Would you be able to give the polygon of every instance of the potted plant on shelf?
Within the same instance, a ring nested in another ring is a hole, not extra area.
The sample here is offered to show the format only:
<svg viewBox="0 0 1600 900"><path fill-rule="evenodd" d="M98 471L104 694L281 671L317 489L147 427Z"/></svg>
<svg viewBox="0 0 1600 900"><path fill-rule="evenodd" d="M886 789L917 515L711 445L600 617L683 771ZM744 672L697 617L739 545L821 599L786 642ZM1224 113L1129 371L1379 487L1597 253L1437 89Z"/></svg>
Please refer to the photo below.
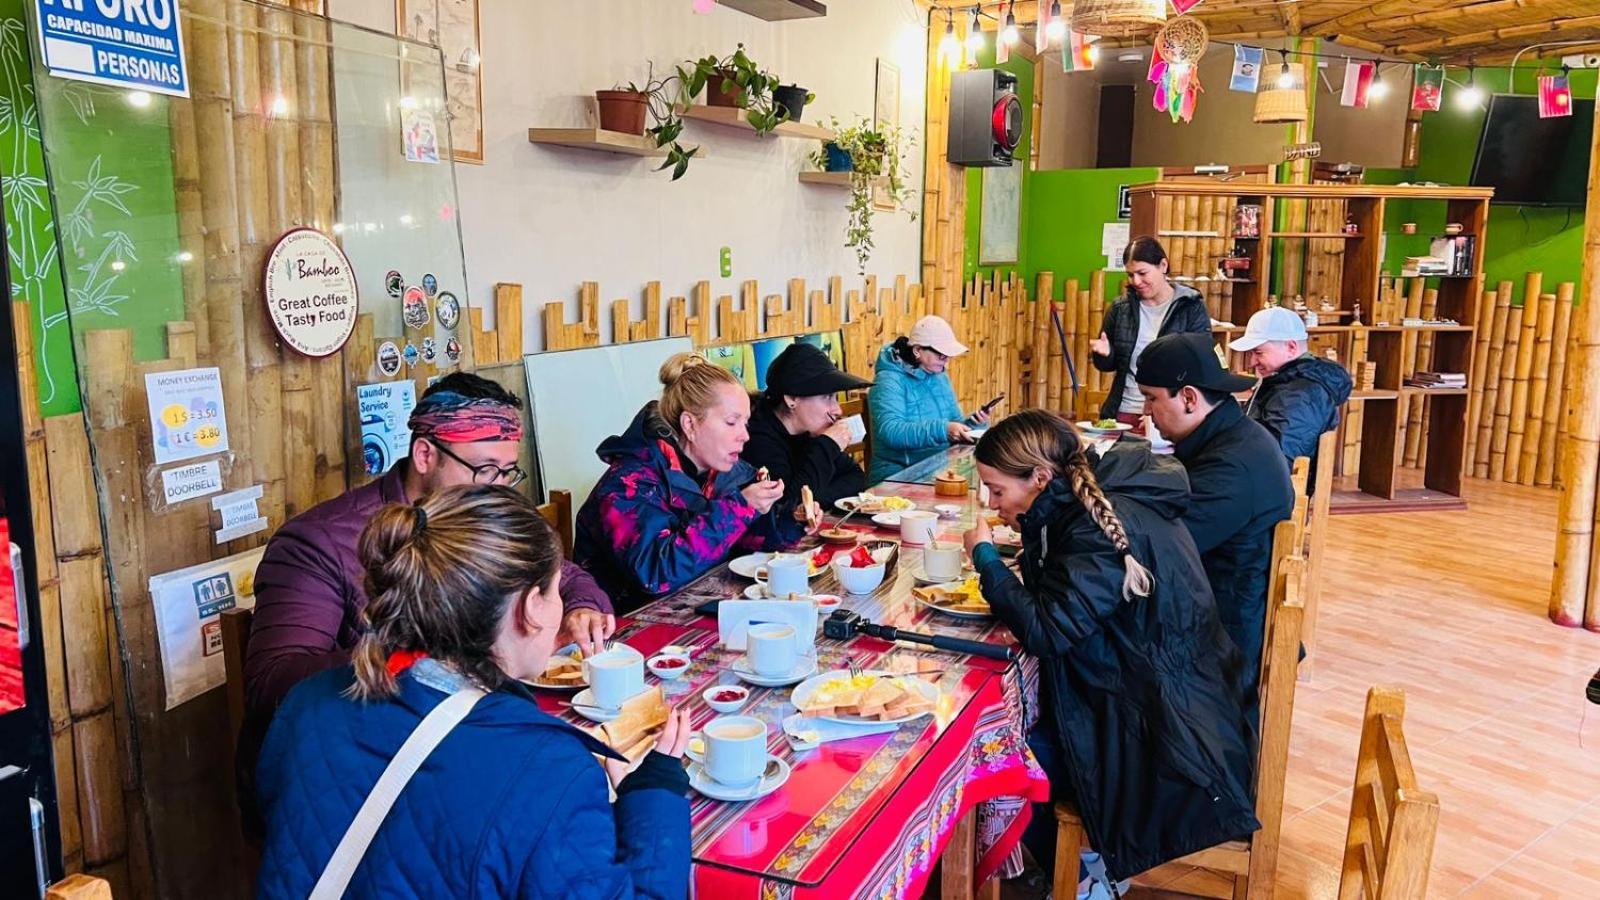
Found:
<svg viewBox="0 0 1600 900"><path fill-rule="evenodd" d="M746 53L742 42L731 55L725 57L707 56L678 67L677 75L683 86L682 104L686 105L705 91L708 105L745 109L747 122L760 134L769 133L799 110L789 105L779 106L774 97L781 86L777 77L761 69ZM786 105L796 98L793 93L786 96ZM800 106L814 98L808 92Z"/></svg>
<svg viewBox="0 0 1600 900"><path fill-rule="evenodd" d="M896 126L874 128L871 122L863 118L857 124L844 126L835 117L827 126L836 133L833 141L824 143L811 157L813 163L826 171L844 171L849 173L850 193L847 209L846 246L856 251L860 271L864 274L874 246L873 220L876 202L885 203L887 211L904 211L914 220L917 213L906 204L911 194L905 171L906 154L915 139Z"/></svg>
<svg viewBox="0 0 1600 900"><path fill-rule="evenodd" d="M682 81L677 75L655 80L652 69L643 86L631 82L608 91L596 91L596 97L601 129L648 136L656 146L667 150L666 158L656 171L672 169L672 180L677 180L685 174L690 161L698 152L699 147L685 148L678 142L684 123L679 111L686 102ZM650 124L646 127L646 116Z"/></svg>

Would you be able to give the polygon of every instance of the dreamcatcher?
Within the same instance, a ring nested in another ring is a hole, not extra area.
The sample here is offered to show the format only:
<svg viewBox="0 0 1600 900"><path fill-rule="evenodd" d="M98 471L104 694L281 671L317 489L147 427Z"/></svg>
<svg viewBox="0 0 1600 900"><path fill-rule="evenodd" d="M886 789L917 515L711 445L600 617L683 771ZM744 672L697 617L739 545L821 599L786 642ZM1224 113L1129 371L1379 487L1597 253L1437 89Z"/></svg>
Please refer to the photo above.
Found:
<svg viewBox="0 0 1600 900"><path fill-rule="evenodd" d="M1154 44L1148 78L1155 86L1152 102L1154 107L1169 114L1173 122L1192 120L1199 94L1203 89L1200 83L1198 63L1205 53L1209 42L1208 29L1198 18L1183 16L1169 22L1158 32Z"/></svg>

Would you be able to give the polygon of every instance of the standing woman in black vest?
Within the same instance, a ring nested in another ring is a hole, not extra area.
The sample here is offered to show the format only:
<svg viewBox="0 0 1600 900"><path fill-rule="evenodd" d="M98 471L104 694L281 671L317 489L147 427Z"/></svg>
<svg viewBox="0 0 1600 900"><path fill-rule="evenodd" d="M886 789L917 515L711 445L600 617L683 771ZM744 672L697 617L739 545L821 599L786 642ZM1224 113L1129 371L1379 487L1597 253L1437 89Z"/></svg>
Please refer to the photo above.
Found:
<svg viewBox="0 0 1600 900"><path fill-rule="evenodd" d="M1125 250L1125 266L1128 276L1126 294L1107 309L1100 336L1091 343L1091 359L1097 370L1116 373L1113 382L1099 413L1101 419L1112 419L1138 427L1142 421L1144 402L1134 378L1139 355L1148 344L1160 336L1177 333L1211 333L1211 319L1201 294L1189 287L1172 283L1169 277L1169 261L1164 247L1152 236L1136 237Z"/></svg>

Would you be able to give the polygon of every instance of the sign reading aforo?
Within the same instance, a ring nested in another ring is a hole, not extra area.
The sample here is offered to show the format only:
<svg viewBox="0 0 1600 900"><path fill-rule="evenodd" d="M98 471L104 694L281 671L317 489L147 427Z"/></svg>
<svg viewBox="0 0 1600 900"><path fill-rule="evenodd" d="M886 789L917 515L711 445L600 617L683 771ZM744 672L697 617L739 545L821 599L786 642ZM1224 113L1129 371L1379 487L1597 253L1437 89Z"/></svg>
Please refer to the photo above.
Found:
<svg viewBox="0 0 1600 900"><path fill-rule="evenodd" d="M43 61L52 76L188 97L189 93L179 17L178 0L35 0Z"/></svg>
<svg viewBox="0 0 1600 900"><path fill-rule="evenodd" d="M329 236L315 229L299 228L285 233L277 242L267 260L264 277L264 292L270 317L280 337L289 347L306 356L325 357L339 351L352 334L357 314L358 296L355 278L348 258Z"/></svg>

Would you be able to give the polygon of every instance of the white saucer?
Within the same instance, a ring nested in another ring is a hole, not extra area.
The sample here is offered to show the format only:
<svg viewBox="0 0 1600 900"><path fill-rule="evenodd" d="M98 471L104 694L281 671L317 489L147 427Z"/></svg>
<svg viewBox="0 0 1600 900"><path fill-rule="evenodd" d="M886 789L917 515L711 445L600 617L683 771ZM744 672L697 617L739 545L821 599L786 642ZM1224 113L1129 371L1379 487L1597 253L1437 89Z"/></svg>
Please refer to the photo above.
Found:
<svg viewBox="0 0 1600 900"><path fill-rule="evenodd" d="M731 664L730 668L740 679L752 684L765 687L779 687L794 684L811 676L817 671L817 657L813 655L800 657L795 669L784 675L774 676L758 675L747 667L747 659L741 659Z"/></svg>
<svg viewBox="0 0 1600 900"><path fill-rule="evenodd" d="M744 578L755 579L758 573L775 554L768 552L756 552L731 560L728 567L733 573ZM808 578L814 578L825 569L812 562L809 567Z"/></svg>
<svg viewBox="0 0 1600 900"><path fill-rule="evenodd" d="M882 527L889 528L898 528L900 525L900 512L883 512L871 516L871 521Z"/></svg>
<svg viewBox="0 0 1600 900"><path fill-rule="evenodd" d="M935 505L933 509L942 518L959 518L962 510L961 505L947 503Z"/></svg>
<svg viewBox="0 0 1600 900"><path fill-rule="evenodd" d="M707 797L728 802L746 802L760 799L779 789L789 778L792 772L791 766L784 760L769 754L768 765L776 761L779 771L772 776L759 779L755 785L742 788L730 788L712 779L699 762L689 761L688 772L691 788Z"/></svg>
<svg viewBox="0 0 1600 900"><path fill-rule="evenodd" d="M747 599L754 600L785 600L789 598L781 598L770 595L764 585L759 582L746 587L742 595ZM812 594L796 594L794 598L798 601L812 599Z"/></svg>
<svg viewBox="0 0 1600 900"><path fill-rule="evenodd" d="M585 718L598 723L610 722L620 715L620 708L616 712L606 713L599 712L599 707L589 705L595 703L595 699L590 689L586 687L573 696L571 701L574 711Z"/></svg>
<svg viewBox="0 0 1600 900"><path fill-rule="evenodd" d="M928 575L923 567L918 566L913 568L911 574L915 582L919 585L928 585L949 583L953 579L945 578L936 578ZM965 567L963 567L962 571L957 580L958 582L966 576L973 573Z"/></svg>

